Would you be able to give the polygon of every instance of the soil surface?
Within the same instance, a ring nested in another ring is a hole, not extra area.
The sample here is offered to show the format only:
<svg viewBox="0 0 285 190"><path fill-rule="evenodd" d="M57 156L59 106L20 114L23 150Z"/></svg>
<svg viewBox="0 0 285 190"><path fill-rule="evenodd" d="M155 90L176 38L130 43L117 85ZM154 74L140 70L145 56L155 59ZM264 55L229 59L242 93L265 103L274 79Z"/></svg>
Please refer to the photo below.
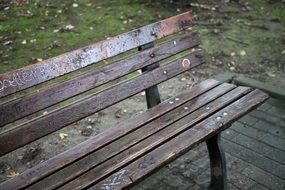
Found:
<svg viewBox="0 0 285 190"><path fill-rule="evenodd" d="M203 47L206 51L207 63L197 69L185 73L158 86L164 100L183 90L187 89L204 79L227 71L244 74L249 77L275 85L285 89L285 2L280 0L271 1L267 0L227 1L214 0L210 1L144 1L140 0L134 1L125 0L115 1L99 0L95 2L90 0L74 1L37 0L33 1L0 1L0 8L0 73L2 73L25 66L104 39L159 20L191 10L196 18L194 29L200 32L202 37ZM56 155L90 138L136 114L146 110L144 94L142 93L104 110L26 146L10 154L0 158L0 182L12 177L35 165Z"/></svg>

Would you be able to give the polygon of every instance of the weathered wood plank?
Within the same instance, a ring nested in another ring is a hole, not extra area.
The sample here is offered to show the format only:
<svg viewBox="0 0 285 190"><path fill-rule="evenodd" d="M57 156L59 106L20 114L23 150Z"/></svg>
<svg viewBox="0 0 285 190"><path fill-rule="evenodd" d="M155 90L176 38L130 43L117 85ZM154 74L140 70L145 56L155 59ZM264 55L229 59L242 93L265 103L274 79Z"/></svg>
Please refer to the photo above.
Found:
<svg viewBox="0 0 285 190"><path fill-rule="evenodd" d="M36 140L44 136L60 129L71 123L75 122L96 112L114 104L140 92L149 87L167 80L200 64L204 62L203 53L202 51L196 51L185 57L172 62L168 64L123 83L117 85L98 94L76 103L55 111L38 119L25 124L22 126L7 132L0 135L0 156L18 148L28 143ZM187 65L184 64L185 60L190 60L191 64Z"/></svg>
<svg viewBox="0 0 285 190"><path fill-rule="evenodd" d="M26 189L53 189L71 180L85 172L99 165L105 161L126 150L130 147L141 141L156 132L171 124L177 120L194 111L200 107L206 104L231 90L236 86L228 84L223 84L205 93L201 96L195 98L167 113L155 120L135 130L134 129L128 134L117 140L112 142L101 149L97 151L92 153L73 164L43 179L43 180ZM236 91L231 94L238 94L238 91ZM186 110L184 108L186 106L190 108ZM177 104L177 100L172 103ZM173 104L169 104L170 107ZM174 116L173 112L176 113Z"/></svg>
<svg viewBox="0 0 285 190"><path fill-rule="evenodd" d="M134 184L154 172L161 167L166 164L185 153L197 145L202 142L225 129L228 125L228 124L233 122L255 108L266 100L268 97L266 94L258 90L256 90L216 113L202 122L187 130L183 133L177 136L156 149L148 153L134 162L125 167L89 189L108 189L110 186L113 189L121 189L129 185Z"/></svg>
<svg viewBox="0 0 285 190"><path fill-rule="evenodd" d="M101 180L105 177L110 175L113 172L121 168L125 165L133 161L156 147L165 143L177 135L185 130L190 126L194 125L225 106L229 104L248 92L249 92L249 88L237 88L221 97L209 103L204 104L202 108L196 105L195 104L194 110L191 111L191 106L195 100L188 102L180 107L170 112L158 119L158 121L154 121L148 125L144 126L137 131L133 134L132 139L140 138L145 132L146 136L142 141L138 142L133 146L125 150L121 153L115 156L79 177L73 181L67 184L59 189L82 189L95 183ZM121 144L123 147L126 140L128 143L128 137L126 136L119 142L116 143L119 145L113 145L114 150L118 149ZM168 122L169 118L176 122L172 124ZM202 101L203 97L199 97L196 101ZM190 109L184 109L186 105ZM211 109L206 109L207 107L211 107ZM210 92L207 96L211 96Z"/></svg>
<svg viewBox="0 0 285 190"><path fill-rule="evenodd" d="M192 23L192 16L190 12L188 12L140 28L124 34L119 35L110 39L61 55L23 68L0 75L0 97L2 97L46 81L51 79L87 66L91 64L116 55L129 50L163 37L177 32L189 27Z"/></svg>
<svg viewBox="0 0 285 190"><path fill-rule="evenodd" d="M66 165L68 165L90 153L99 149L108 144L110 141L118 139L123 136L141 126L142 125L151 121L173 109L209 90L210 90L219 85L220 82L210 79L200 83L189 90L182 93L178 95L179 101L175 104L169 104L168 101L164 102L153 108L139 115L137 115L120 124L116 127L112 128L101 134L76 146L75 147L48 160L38 165L33 168L27 170L22 174L11 179L1 184L0 185L0 189L20 189L25 187L60 169ZM175 97L168 100L175 102Z"/></svg>
<svg viewBox="0 0 285 190"><path fill-rule="evenodd" d="M154 48L142 52L127 58L105 66L77 77L40 91L0 106L0 127L28 115L43 109L79 94L96 87L116 79L127 74L161 60L176 54L182 51L196 46L200 44L200 39L198 33L191 33L193 34L188 34Z"/></svg>

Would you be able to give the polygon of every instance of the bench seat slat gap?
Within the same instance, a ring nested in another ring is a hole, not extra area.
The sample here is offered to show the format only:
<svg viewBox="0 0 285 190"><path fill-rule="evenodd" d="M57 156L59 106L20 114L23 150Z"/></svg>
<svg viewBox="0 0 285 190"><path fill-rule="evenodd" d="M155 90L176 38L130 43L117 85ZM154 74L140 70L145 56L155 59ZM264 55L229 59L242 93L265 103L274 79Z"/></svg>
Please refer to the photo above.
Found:
<svg viewBox="0 0 285 190"><path fill-rule="evenodd" d="M167 102L163 102L154 108L150 109L143 113L135 116L129 119L125 122L120 124L114 128L110 129L99 135L91 139L81 143L74 147L44 162L39 164L33 168L27 170L19 176L15 176L15 177L5 182L0 184L0 187L6 189L9 187L13 189L23 188L47 176L66 166L71 164L90 153L95 151L104 146L110 144L110 141L118 139L124 136L129 132L132 131L146 123L150 122L160 116L160 114L163 114L178 106L218 86L221 83L215 80L209 79L200 83L189 90L182 92L179 96L180 101L176 104L170 104ZM175 101L175 97L168 100L171 101Z"/></svg>
<svg viewBox="0 0 285 190"><path fill-rule="evenodd" d="M234 88L234 85L227 84L223 84L202 94L204 96L200 96L183 104L171 111L160 115L159 119L152 121L133 131L125 135L93 153L83 158L79 161L69 166L50 176L45 178L41 181L31 187L31 189L40 189L49 186L50 189L56 188L64 182L76 177L81 174L115 156L121 152L138 143L149 136L166 126L171 124L177 120L194 111L204 105L210 102L223 95ZM177 112L176 109L184 111L180 114L176 114L174 118L172 112ZM189 110L183 110L184 106L189 106ZM235 90L231 95L235 93L240 92ZM160 121L166 121L163 123Z"/></svg>
<svg viewBox="0 0 285 190"><path fill-rule="evenodd" d="M120 179L115 187L117 189L121 189L126 187L131 184L133 185L149 175L154 172L162 165L164 165L175 159L188 151L197 145L202 142L226 128L229 123L231 123L255 108L266 100L268 96L259 90L255 90L228 106L213 115L202 122L187 130L183 133L177 136L156 149L153 150L142 157L123 168L99 183L95 185L89 189L96 189L103 188L106 184L110 184L110 180L114 179L115 176L121 175ZM230 113L222 119L222 122L215 119L224 113ZM143 163L145 167L140 167Z"/></svg>
<svg viewBox="0 0 285 190"><path fill-rule="evenodd" d="M226 93L227 89L224 89L226 94L217 99L213 98L211 103L202 107L198 106L197 105L198 109L193 112L188 113L188 110L184 110L183 105L175 110L174 110L164 117L162 116L157 122L155 121L148 126L143 126L140 131L136 132L134 138L140 138L136 135L140 135L142 131L143 132L151 135L146 139L145 139L134 146L128 149L119 155L114 157L106 162L91 170L85 174L77 178L73 181L63 187L62 189L69 189L67 188L77 189L79 184L87 184L82 188L86 187L94 182L95 183L107 176L113 171L115 171L126 164L135 160L136 158L141 156L155 148L163 144L176 136L181 133L188 128L188 127L200 122L204 119L208 117L212 114L226 106L249 92L249 88L238 88ZM168 117L177 119L175 123L167 125ZM128 139L122 139L121 143L117 143L118 145L123 144ZM182 114L183 116L183 111L186 115L179 119L179 115ZM212 107L212 109L208 110L206 108L208 105ZM186 106L190 106L193 102L189 102ZM198 98L203 99L203 96ZM154 130L154 127L159 128Z"/></svg>

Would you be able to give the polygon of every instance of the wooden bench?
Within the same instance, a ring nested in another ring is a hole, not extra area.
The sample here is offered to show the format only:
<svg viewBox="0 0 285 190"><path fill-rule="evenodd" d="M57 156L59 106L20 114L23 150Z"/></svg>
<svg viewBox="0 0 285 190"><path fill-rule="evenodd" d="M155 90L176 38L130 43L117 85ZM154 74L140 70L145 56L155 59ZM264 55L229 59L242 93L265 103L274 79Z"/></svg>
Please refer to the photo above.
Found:
<svg viewBox="0 0 285 190"><path fill-rule="evenodd" d="M206 142L209 151L211 170L211 188L218 189L226 189L226 168L224 154L220 144L220 132L228 127L235 121L265 101L268 97L265 93L245 87L238 87L232 84L222 83L209 79L178 95L162 102L156 85L204 63L203 52L200 48L200 39L198 33L194 32L190 33L185 30L192 25L192 15L187 12L106 40L23 68L0 75L0 94L1 100L0 113L0 127L13 126L3 131L0 135L0 157L23 146L117 103L145 90L148 108L146 112L134 116L122 123L62 153L27 170L19 175L0 184L0 189L68 189L119 189L132 186L171 161L180 156L202 142ZM108 64L103 64L95 69L90 66L103 60L130 51L127 55L121 55L120 59ZM43 114L34 114L71 98L82 95L71 103L64 104ZM83 96L85 92L108 83L112 83L100 91L91 93ZM142 73L134 77L129 77L125 80L116 80L141 69ZM25 117L35 115L32 119L27 119L16 126L10 124ZM54 83L46 82L64 75L68 76L61 82ZM159 39L176 33L176 35L166 39L164 43L153 43ZM84 71L71 75L77 71ZM168 59L173 56L172 60Z"/></svg>

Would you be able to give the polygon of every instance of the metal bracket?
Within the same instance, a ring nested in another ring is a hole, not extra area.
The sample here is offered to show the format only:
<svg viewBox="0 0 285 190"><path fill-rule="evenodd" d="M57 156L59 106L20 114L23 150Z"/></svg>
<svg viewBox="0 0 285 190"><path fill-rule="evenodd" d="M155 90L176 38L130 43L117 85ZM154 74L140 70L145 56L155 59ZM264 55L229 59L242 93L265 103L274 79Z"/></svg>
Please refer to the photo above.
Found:
<svg viewBox="0 0 285 190"><path fill-rule="evenodd" d="M146 98L147 104L148 109L153 107L157 105L162 102L161 101L159 91L157 85L153 85L155 86L150 87L145 90L146 94ZM142 72L147 72L155 69L159 67L159 63L155 63L146 67L142 68ZM139 47L138 50L141 51L154 47L154 42L152 42L147 44L146 44Z"/></svg>

